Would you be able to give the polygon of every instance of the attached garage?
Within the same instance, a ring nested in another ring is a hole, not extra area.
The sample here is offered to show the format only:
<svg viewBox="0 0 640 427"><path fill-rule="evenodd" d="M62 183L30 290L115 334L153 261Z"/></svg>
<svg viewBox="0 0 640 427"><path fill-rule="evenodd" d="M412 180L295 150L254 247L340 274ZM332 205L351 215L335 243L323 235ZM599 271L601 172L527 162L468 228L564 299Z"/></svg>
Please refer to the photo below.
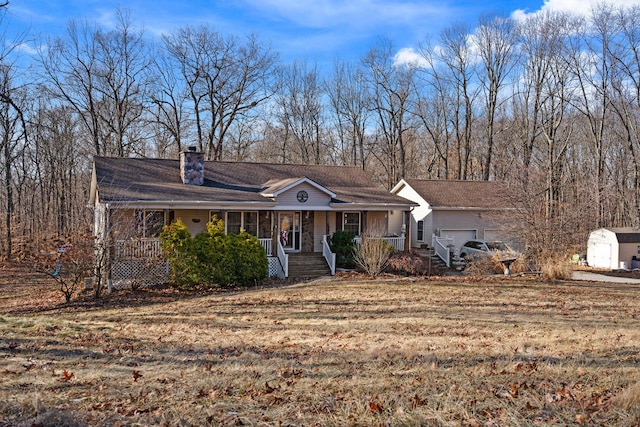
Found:
<svg viewBox="0 0 640 427"><path fill-rule="evenodd" d="M588 240L587 251L587 262L589 266L597 268L615 269L622 268L638 268L638 259L640 259L640 229L626 228L602 228L591 232Z"/></svg>
<svg viewBox="0 0 640 427"><path fill-rule="evenodd" d="M468 240L473 240L477 238L477 234L476 230L461 230L445 229L441 229L440 232L440 237L445 237L452 238L454 246L459 252L460 247Z"/></svg>

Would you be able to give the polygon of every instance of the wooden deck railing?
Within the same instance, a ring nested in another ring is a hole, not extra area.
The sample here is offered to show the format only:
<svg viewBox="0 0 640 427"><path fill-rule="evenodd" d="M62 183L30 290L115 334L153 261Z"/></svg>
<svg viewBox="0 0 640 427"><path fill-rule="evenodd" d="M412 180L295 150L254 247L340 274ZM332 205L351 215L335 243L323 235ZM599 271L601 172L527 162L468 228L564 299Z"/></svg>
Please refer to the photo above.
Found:
<svg viewBox="0 0 640 427"><path fill-rule="evenodd" d="M120 240L116 240L114 249L115 251L115 259L121 260L124 259L153 259L162 258L163 255L159 239L155 238L138 238L140 239Z"/></svg>
<svg viewBox="0 0 640 427"><path fill-rule="evenodd" d="M265 250L265 251L268 257L272 255L272 243L273 239L269 238L260 238L258 239Z"/></svg>
<svg viewBox="0 0 640 427"><path fill-rule="evenodd" d="M394 251L399 252L404 251L405 237L389 236L391 237L368 237L368 239L377 240L382 239L388 242L394 247ZM362 238L358 236L354 238L354 240L358 246L360 245Z"/></svg>

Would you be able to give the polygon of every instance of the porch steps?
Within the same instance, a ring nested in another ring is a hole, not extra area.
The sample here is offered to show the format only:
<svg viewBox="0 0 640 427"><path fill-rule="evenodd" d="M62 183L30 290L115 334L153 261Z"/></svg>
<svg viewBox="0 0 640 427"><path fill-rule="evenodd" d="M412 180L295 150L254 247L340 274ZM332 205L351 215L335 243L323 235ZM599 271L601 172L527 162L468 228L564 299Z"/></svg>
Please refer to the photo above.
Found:
<svg viewBox="0 0 640 427"><path fill-rule="evenodd" d="M430 271L432 275L441 275L446 274L447 271L451 270L440 257L436 255L434 249L428 248L430 249L421 249L416 252L424 258L430 258L431 267Z"/></svg>
<svg viewBox="0 0 640 427"><path fill-rule="evenodd" d="M326 261L321 253L296 253L294 254L289 254L289 265L288 270L290 278L310 277L327 276L331 275L330 269Z"/></svg>

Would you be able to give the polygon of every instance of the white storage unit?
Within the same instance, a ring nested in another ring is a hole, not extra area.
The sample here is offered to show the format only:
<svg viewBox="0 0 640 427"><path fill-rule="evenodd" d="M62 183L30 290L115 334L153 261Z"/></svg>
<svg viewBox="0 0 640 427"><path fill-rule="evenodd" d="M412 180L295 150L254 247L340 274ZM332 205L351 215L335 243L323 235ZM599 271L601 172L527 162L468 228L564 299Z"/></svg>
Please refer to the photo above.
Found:
<svg viewBox="0 0 640 427"><path fill-rule="evenodd" d="M597 268L613 269L638 268L638 259L640 259L640 229L626 228L601 228L590 233L587 246L587 262L589 266Z"/></svg>

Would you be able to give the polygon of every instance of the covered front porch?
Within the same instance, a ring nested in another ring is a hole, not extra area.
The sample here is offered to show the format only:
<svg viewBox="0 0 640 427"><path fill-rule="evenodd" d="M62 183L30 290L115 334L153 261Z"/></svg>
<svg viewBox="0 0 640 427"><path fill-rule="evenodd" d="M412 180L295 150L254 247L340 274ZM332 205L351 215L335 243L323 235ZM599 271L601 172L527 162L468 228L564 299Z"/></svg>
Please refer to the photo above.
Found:
<svg viewBox="0 0 640 427"><path fill-rule="evenodd" d="M120 210L110 219L114 225L114 243L111 258L111 277L124 277L140 274L140 269L149 265L140 267L140 260L155 260L162 265L163 256L158 236L163 226L179 218L186 224L191 234L195 235L207 229L205 224L215 217L224 219L226 233L238 233L242 230L257 237L269 258L269 276L285 278L289 276L289 255L294 254L313 254L322 255L331 275L335 274L336 258L330 247L330 235L337 230L351 231L356 235L355 241L358 245L363 235L386 240L393 246L395 251L404 251L408 246L405 228L405 217L398 212L382 211L344 211L338 212L305 210L293 211L259 210L261 211L209 210L131 210L127 212ZM161 271L168 271L167 267L161 267ZM124 225L117 228L118 222Z"/></svg>

